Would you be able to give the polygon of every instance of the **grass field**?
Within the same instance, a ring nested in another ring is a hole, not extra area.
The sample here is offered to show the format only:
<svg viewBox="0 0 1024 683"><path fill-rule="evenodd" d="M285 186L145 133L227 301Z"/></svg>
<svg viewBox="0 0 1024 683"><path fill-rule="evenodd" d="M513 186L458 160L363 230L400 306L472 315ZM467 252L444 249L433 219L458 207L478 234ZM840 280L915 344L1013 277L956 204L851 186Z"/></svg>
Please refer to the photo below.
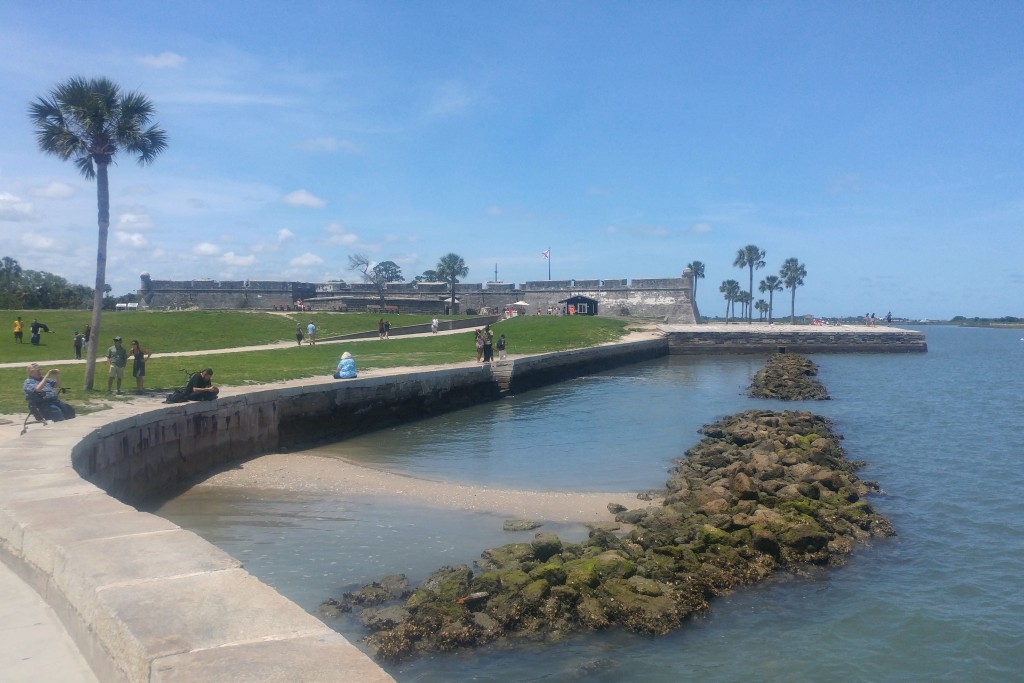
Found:
<svg viewBox="0 0 1024 683"><path fill-rule="evenodd" d="M312 321L328 336L375 329L379 316L359 313L284 314L209 311L201 312L124 312L104 314L102 337L110 338L119 333L128 345L136 337L150 352L203 351L199 356L153 358L146 364L146 390L165 393L184 384L186 370L213 367L215 385L236 386L331 374L342 351L350 351L356 358L359 370L453 363L476 359L473 332L366 341L283 347L269 350L227 353L223 349L294 340L294 324ZM495 335L506 334L509 354L543 353L590 346L620 339L627 331L627 321L595 317L522 316L493 325ZM45 337L46 345L14 344L11 333L0 344L0 362L39 362L47 370L45 361L71 358L71 338L80 320L88 320L88 311L14 312L8 316L11 321L19 313L28 323L35 317L58 331ZM83 391L85 364L62 365L63 385L71 389L63 398L82 411L97 409L112 401L125 400L135 388L130 359L122 389L129 393L123 398L106 395L106 360L102 357L97 363L94 391ZM26 375L24 367L0 369L0 414L23 414L25 403L21 387ZM394 327L428 322L432 316L387 316ZM103 340L101 357L110 343Z"/></svg>

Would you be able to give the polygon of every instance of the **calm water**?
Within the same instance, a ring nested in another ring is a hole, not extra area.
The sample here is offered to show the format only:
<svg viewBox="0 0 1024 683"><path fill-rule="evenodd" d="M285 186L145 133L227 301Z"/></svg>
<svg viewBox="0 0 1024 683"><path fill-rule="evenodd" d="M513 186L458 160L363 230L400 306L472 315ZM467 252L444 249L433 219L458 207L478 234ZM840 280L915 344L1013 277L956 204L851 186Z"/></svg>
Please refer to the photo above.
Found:
<svg viewBox="0 0 1024 683"><path fill-rule="evenodd" d="M663 483L669 462L698 440L697 427L718 417L753 407L806 407L834 418L850 457L870 462L860 475L880 482L886 492L873 501L893 522L900 536L857 549L847 566L809 579L780 575L773 581L714 602L712 614L667 637L647 638L618 632L586 635L550 647L490 648L422 659L388 668L398 681L995 681L1024 680L1024 369L1024 345L1019 331L927 327L929 354L814 356L833 401L782 405L747 399L742 392L764 359L670 358L637 365L337 445L344 457L430 478L554 490L615 490L652 488ZM484 547L531 538L532 534L506 534L497 517L444 512L388 501L196 489L166 504L159 512L217 544L245 563L247 569L312 612L321 600L389 573L405 572L416 582L439 565L473 561ZM579 527L550 527L567 539L584 535ZM356 641L359 630L347 621L339 627Z"/></svg>

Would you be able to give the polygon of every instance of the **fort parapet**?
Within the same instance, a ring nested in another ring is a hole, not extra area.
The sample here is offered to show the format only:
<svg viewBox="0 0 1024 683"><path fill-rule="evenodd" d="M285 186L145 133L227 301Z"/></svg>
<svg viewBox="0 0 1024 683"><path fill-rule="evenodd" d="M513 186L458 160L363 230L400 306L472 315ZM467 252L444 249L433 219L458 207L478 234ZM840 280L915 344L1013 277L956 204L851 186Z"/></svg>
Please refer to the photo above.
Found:
<svg viewBox="0 0 1024 683"><path fill-rule="evenodd" d="M693 286L692 274L687 270L678 278L584 279L529 281L521 283L456 283L454 311L448 285L444 283L389 283L383 292L386 305L396 307L400 313L437 314L499 312L514 303L525 301L527 312L547 314L567 310L566 299L582 296L594 301L597 315L617 317L628 316L651 318L670 323L686 324L699 322L699 312L692 298ZM222 309L294 310L300 301L306 310L341 311L367 311L380 305L381 296L376 286L368 283L315 283L272 281L155 280L143 273L139 293L140 309Z"/></svg>

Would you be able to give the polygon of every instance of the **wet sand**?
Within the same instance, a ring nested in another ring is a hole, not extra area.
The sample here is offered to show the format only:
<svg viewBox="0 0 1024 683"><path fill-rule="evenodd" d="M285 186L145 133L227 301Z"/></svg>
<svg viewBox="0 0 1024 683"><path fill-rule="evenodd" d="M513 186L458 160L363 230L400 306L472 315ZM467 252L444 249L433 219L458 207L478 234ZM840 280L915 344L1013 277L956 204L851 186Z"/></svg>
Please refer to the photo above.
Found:
<svg viewBox="0 0 1024 683"><path fill-rule="evenodd" d="M541 521L580 523L609 522L614 520L607 507L609 503L618 503L630 508L654 505L660 503L638 500L636 492L559 492L507 489L432 480L399 474L355 464L336 457L319 456L312 451L298 454L274 454L258 457L208 477L198 487L215 486L303 492L324 495L355 496L372 496L381 501L393 496L404 502L416 502L445 509L482 512Z"/></svg>

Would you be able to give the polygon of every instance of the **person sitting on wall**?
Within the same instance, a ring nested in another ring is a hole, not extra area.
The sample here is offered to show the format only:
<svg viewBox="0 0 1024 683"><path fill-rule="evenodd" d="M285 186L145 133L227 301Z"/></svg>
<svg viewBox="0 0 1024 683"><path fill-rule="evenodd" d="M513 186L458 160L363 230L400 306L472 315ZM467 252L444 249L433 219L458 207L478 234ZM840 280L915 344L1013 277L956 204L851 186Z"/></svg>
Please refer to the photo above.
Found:
<svg viewBox="0 0 1024 683"><path fill-rule="evenodd" d="M212 368L207 368L199 372L191 375L184 389L185 396L186 400L194 401L205 400L213 400L217 398L219 392L219 388L213 385L211 380L213 373Z"/></svg>
<svg viewBox="0 0 1024 683"><path fill-rule="evenodd" d="M43 376L37 363L33 363L28 366L27 371L28 376L23 385L23 389L27 400L30 404L36 402L42 414L47 420L60 421L74 418L76 414L75 409L70 405L60 400L59 395L61 391L61 377L59 369L51 369Z"/></svg>
<svg viewBox="0 0 1024 683"><path fill-rule="evenodd" d="M357 375L356 366L353 356L348 352L344 352L341 356L336 371L333 376L336 379L344 379L355 378Z"/></svg>

